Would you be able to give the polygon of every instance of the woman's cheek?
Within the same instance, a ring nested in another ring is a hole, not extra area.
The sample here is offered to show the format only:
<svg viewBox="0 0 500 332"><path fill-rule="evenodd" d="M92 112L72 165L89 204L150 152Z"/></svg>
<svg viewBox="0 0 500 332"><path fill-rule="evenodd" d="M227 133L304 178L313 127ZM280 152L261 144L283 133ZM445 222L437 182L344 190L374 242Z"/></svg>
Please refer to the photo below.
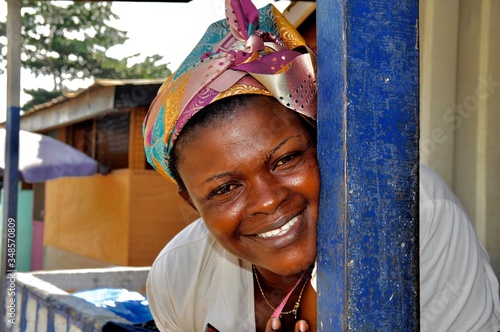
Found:
<svg viewBox="0 0 500 332"><path fill-rule="evenodd" d="M213 204L209 204L203 208L200 214L210 231L215 235L226 234L232 230L236 229L238 227L239 223L243 216L243 208L244 204L241 197L237 199L222 203Z"/></svg>
<svg viewBox="0 0 500 332"><path fill-rule="evenodd" d="M315 160L311 160L303 165L304 166L296 170L292 183L295 187L299 187L307 193L316 193L316 196L319 196L319 182L320 184L319 175L319 170L317 164ZM310 198L316 198L315 196Z"/></svg>

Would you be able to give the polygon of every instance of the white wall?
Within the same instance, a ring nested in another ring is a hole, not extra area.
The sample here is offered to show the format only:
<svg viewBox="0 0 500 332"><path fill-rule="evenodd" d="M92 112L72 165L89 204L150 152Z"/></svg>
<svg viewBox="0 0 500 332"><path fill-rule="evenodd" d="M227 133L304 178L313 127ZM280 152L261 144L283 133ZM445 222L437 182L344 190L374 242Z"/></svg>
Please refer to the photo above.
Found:
<svg viewBox="0 0 500 332"><path fill-rule="evenodd" d="M500 277L500 13L500 0L420 0L421 97L421 142L420 155L421 161L435 169L447 182L461 200L469 215L479 237L489 253L495 273Z"/></svg>

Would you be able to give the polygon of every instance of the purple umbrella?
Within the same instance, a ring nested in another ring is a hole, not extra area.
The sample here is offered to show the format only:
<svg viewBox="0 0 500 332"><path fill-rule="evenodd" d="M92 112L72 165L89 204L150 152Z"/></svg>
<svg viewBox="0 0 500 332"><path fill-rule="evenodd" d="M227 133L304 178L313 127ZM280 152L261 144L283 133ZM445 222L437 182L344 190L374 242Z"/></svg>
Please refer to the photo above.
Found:
<svg viewBox="0 0 500 332"><path fill-rule="evenodd" d="M105 174L109 171L106 167L82 152L65 143L48 136L21 130L19 131L19 170L24 181L30 183L43 182L47 180L64 177L90 176L99 173ZM5 166L5 129L0 129L0 168L2 172Z"/></svg>

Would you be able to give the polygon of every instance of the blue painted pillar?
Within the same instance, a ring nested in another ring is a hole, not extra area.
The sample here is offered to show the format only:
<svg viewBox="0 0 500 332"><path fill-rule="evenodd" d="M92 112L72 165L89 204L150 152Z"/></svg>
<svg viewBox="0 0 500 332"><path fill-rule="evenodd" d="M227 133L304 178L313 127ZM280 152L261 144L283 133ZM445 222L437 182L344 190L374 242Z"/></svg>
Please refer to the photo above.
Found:
<svg viewBox="0 0 500 332"><path fill-rule="evenodd" d="M17 237L18 194L19 178L18 162L19 160L19 141L20 119L20 107L11 106L7 110L7 118L5 127L6 131L5 144L5 168L3 176L3 185L4 195L2 225L2 256L1 260L2 266L1 274L6 274L16 270L16 254L18 250Z"/></svg>
<svg viewBox="0 0 500 332"><path fill-rule="evenodd" d="M8 6L7 25L6 29L8 41L7 46L7 107L5 151L4 192L1 253L0 262L0 315L2 315L0 326L1 331L5 329L5 323L12 320L13 313L17 305L12 301L16 291L11 286L13 278L9 279L7 273L15 278L16 262L16 253L18 244L16 240L17 224L18 185L19 179L18 165L19 153L20 103L21 45L21 0L8 0Z"/></svg>
<svg viewBox="0 0 500 332"><path fill-rule="evenodd" d="M419 99L418 40L418 0L317 0L318 75L319 85L318 133L319 137L318 152L322 180L318 240L318 331L419 331L418 226L418 103Z"/></svg>

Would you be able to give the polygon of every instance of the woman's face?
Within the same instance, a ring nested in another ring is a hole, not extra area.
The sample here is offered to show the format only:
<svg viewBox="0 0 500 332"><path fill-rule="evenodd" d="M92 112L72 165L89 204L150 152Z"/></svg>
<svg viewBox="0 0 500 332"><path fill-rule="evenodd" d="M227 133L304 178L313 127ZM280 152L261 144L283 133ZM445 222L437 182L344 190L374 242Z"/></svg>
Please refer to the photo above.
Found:
<svg viewBox="0 0 500 332"><path fill-rule="evenodd" d="M228 118L216 120L208 127L198 126L190 138L183 142L178 170L188 192L182 194L201 215L209 230L228 251L239 257L280 275L292 275L307 268L314 261L316 253L316 232L319 190L319 172L316 157L315 143L299 118L273 98L259 97L234 111Z"/></svg>

